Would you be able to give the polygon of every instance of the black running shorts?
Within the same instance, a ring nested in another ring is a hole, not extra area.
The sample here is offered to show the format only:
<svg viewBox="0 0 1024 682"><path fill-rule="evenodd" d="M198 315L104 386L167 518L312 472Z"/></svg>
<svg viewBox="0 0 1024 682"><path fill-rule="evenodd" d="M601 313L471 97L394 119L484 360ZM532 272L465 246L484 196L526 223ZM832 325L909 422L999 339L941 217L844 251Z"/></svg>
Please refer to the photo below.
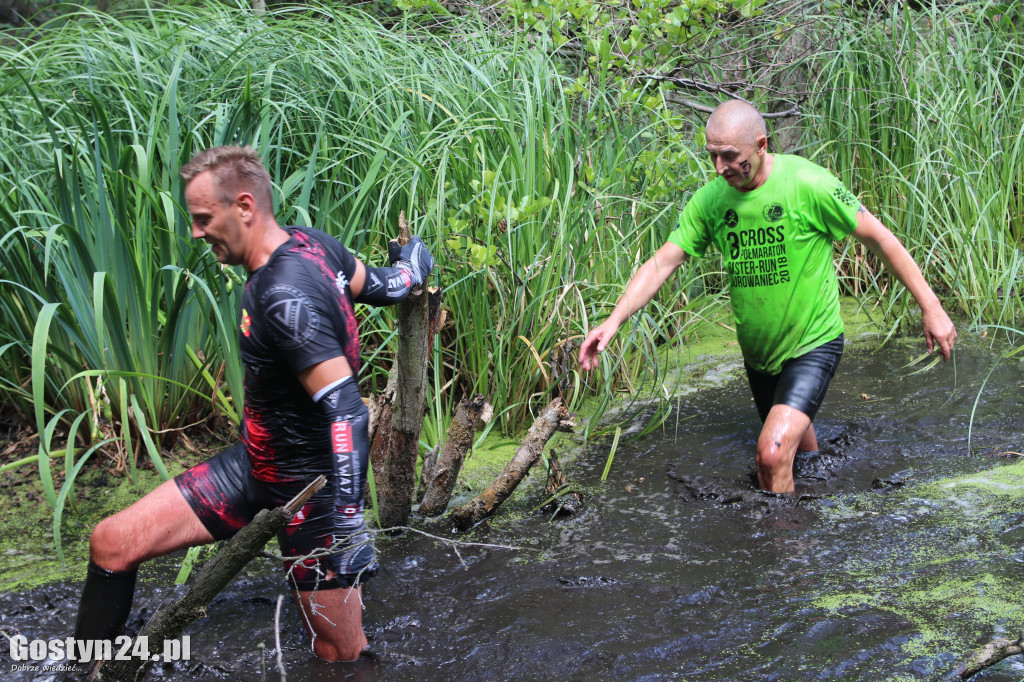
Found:
<svg viewBox="0 0 1024 682"><path fill-rule="evenodd" d="M288 557L308 557L300 561L295 559L284 562L292 582L300 591L349 587L364 582L376 573L377 564L370 534L365 530L353 533L349 523L346 530L341 530L343 510L335 510L335 495L330 483L314 495L278 535L282 555ZM244 447L240 442L174 478L176 484L205 527L216 540L227 539L248 523L260 510L282 506L304 488L309 482L269 483L255 479ZM334 547L333 553L323 552L322 556L307 556ZM337 574L335 579L327 580L327 570Z"/></svg>
<svg viewBox="0 0 1024 682"><path fill-rule="evenodd" d="M745 363L748 380L761 422L765 421L770 410L775 404L785 404L803 412L813 421L839 364L844 344L844 335L815 348L803 355L786 361L779 374L775 375L758 372Z"/></svg>

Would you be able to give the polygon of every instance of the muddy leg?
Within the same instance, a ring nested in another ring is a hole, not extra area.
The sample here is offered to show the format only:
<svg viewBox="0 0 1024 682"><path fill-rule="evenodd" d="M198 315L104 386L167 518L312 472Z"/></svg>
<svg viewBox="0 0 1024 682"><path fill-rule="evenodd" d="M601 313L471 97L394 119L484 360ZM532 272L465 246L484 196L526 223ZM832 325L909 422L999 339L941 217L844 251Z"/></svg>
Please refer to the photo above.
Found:
<svg viewBox="0 0 1024 682"><path fill-rule="evenodd" d="M90 558L98 565L110 571L126 571L134 569L147 560L182 548L211 543L215 540L206 529L173 481L166 481L129 507L100 522L92 532L90 540Z"/></svg>
<svg viewBox="0 0 1024 682"><path fill-rule="evenodd" d="M173 481L167 481L127 508L100 522L92 532L90 540L90 564L80 603L75 632L75 639L111 639L119 633L129 615L134 594L136 570L142 562L180 548L213 542L213 538L199 520Z"/></svg>
<svg viewBox="0 0 1024 682"><path fill-rule="evenodd" d="M362 626L362 610L361 587L337 589L322 589L315 591L293 591L294 598L301 611L302 619L312 640L313 651L319 658L330 661L355 661L368 644Z"/></svg>
<svg viewBox="0 0 1024 682"><path fill-rule="evenodd" d="M793 475L793 463L797 448L809 430L810 420L807 415L792 407L782 404L777 404L772 407L766 419L757 443L757 467L759 484L763 489L778 493L790 493L794 492Z"/></svg>
<svg viewBox="0 0 1024 682"><path fill-rule="evenodd" d="M798 448L799 451L808 452L813 452L819 450L815 429L812 422L808 427L804 433L799 443Z"/></svg>

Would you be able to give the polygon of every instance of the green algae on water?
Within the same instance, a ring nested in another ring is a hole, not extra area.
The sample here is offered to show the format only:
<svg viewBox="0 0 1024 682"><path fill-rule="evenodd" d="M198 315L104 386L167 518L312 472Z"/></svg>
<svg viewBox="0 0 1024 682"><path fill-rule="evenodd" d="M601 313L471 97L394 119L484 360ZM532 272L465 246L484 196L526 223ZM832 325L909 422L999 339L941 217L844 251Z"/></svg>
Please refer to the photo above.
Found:
<svg viewBox="0 0 1024 682"><path fill-rule="evenodd" d="M867 522L876 528L865 528L863 543L840 563L839 570L814 600L814 605L834 615L857 618L866 612L888 612L905 624L906 640L900 645L907 662L949 654L962 654L1003 633L1018 633L1024 624L1024 601L1020 597L1020 586L1024 571L1020 562L1022 534L1012 530L1024 523L1024 461L973 473L912 486L884 498L869 494L858 495L840 505L823 505L823 512L832 523L847 526ZM869 521L850 513L851 508L861 510Z"/></svg>
<svg viewBox="0 0 1024 682"><path fill-rule="evenodd" d="M88 541L91 530L98 521L128 506L158 485L162 481L154 471L137 469L133 477L114 478L102 470L92 469L77 478L74 494L74 509L69 505L65 507L62 540L65 563L59 561L54 547L52 511L44 500L38 482L19 490L14 504L7 506L0 514L3 521L0 532L0 589L7 591L24 591L47 583L80 581L84 579L88 558ZM183 469L169 461L168 465L172 476Z"/></svg>

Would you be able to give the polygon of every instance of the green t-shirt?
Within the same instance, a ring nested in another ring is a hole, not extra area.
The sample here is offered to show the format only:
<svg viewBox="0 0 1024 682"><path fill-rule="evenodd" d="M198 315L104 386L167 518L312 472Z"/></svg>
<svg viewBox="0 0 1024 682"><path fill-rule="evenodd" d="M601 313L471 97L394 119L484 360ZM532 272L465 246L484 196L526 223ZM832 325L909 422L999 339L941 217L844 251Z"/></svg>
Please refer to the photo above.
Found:
<svg viewBox="0 0 1024 682"><path fill-rule="evenodd" d="M855 231L859 202L840 181L823 168L801 157L776 154L770 176L760 188L745 192L734 189L719 176L696 192L680 214L678 227L668 238L691 256L702 257L712 242L723 254L739 342L745 359L756 370L773 374L780 372L783 363L839 336L843 331L831 243Z"/></svg>

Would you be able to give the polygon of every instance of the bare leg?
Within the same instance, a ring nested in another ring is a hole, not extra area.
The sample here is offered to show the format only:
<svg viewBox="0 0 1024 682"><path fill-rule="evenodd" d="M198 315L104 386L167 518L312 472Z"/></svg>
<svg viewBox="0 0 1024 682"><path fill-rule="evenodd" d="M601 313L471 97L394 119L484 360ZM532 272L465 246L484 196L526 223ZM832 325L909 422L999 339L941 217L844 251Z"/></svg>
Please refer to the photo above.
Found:
<svg viewBox="0 0 1024 682"><path fill-rule="evenodd" d="M319 658L331 661L351 661L357 659L368 644L362 626L362 610L361 587L357 588L325 589L314 591L293 591L293 596L300 610L303 621L312 640L313 651Z"/></svg>
<svg viewBox="0 0 1024 682"><path fill-rule="evenodd" d="M90 561L77 615L74 636L78 639L111 639L121 631L130 614L134 593L138 565L147 559L187 546L208 543L214 540L203 526L173 481L167 481L132 505L99 523L90 537Z"/></svg>
<svg viewBox="0 0 1024 682"><path fill-rule="evenodd" d="M809 430L810 420L806 414L788 405L778 404L772 407L766 419L757 443L757 468L759 484L764 489L778 493L792 493L794 489L792 467L797 448Z"/></svg>
<svg viewBox="0 0 1024 682"><path fill-rule="evenodd" d="M166 481L151 492L125 509L100 522L93 531L90 540L90 556L95 564L111 571L126 571L134 569L148 559L182 548L211 543L214 539L202 524L174 482Z"/></svg>
<svg viewBox="0 0 1024 682"><path fill-rule="evenodd" d="M811 424L804 433L799 443L798 447L798 451L809 452L817 451L819 449L814 426Z"/></svg>

